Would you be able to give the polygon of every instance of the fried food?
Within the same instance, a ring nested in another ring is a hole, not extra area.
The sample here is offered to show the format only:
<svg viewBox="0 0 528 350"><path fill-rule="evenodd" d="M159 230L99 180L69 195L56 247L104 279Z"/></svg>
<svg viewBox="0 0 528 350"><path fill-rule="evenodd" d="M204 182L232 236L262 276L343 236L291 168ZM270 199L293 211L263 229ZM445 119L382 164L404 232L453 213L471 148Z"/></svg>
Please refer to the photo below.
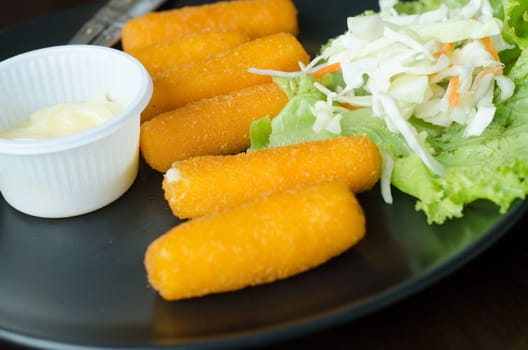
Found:
<svg viewBox="0 0 528 350"><path fill-rule="evenodd" d="M191 34L171 40L151 45L131 52L131 54L140 61L151 74L155 73L173 66L179 65L202 59L207 57L227 50L237 46L250 40L249 36L243 32L235 31L226 31L222 32L210 32Z"/></svg>
<svg viewBox="0 0 528 350"><path fill-rule="evenodd" d="M237 290L245 287L263 284L286 278L315 267L342 253L358 242L365 235L365 217L358 201L345 183L326 183L300 189L276 193L221 213L209 215L180 224L150 244L145 254L145 264L150 285L165 299L174 300L202 296L209 294Z"/></svg>
<svg viewBox="0 0 528 350"><path fill-rule="evenodd" d="M271 82L271 76L249 73L248 69L252 67L285 71L294 71L299 69L299 62L306 64L310 58L298 40L290 34L284 33L279 33L250 41L225 52L200 60L170 68L153 75L154 92L149 104L142 114L142 121L151 120L154 116L182 106L188 103L202 99L224 94L254 85Z"/></svg>
<svg viewBox="0 0 528 350"><path fill-rule="evenodd" d="M208 31L229 31L233 30L245 32L251 37L255 38L281 32L287 32L297 36L298 30L297 9L291 0L239 0L235 1L223 1L205 5L191 6L170 10L154 12L132 19L126 22L122 30L122 46L125 51L131 52L140 48L193 33Z"/></svg>
<svg viewBox="0 0 528 350"><path fill-rule="evenodd" d="M159 115L141 125L140 140L140 148L145 161L154 169L161 172L167 171L174 161L181 160L196 156L209 155L224 155L237 153L246 150L249 146L249 129L251 122L264 116L273 117L279 113L289 100L280 87L274 83L256 85L227 94L205 99L190 103L180 108Z"/></svg>
<svg viewBox="0 0 528 350"><path fill-rule="evenodd" d="M165 174L162 185L166 199L174 215L180 218L191 218L226 209L255 199L265 194L324 182L337 181L346 183L354 193L370 189L379 180L380 174L381 159L376 145L366 137L358 136L338 137L322 141L309 142L226 156L203 156L175 162Z"/></svg>

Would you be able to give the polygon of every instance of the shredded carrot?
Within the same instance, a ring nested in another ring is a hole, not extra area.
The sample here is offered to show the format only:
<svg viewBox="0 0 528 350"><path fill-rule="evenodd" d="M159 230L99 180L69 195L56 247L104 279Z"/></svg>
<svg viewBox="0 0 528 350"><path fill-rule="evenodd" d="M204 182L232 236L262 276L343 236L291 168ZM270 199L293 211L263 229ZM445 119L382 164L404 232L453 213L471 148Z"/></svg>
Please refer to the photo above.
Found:
<svg viewBox="0 0 528 350"><path fill-rule="evenodd" d="M446 55L450 53L453 49L455 45L453 42L448 42L450 43L444 43L441 48L441 49L434 53L434 57L437 58L445 54Z"/></svg>
<svg viewBox="0 0 528 350"><path fill-rule="evenodd" d="M481 39L481 40L484 45L486 49L496 61L500 62L500 58L497 51L490 38L491 37L485 37ZM503 75L503 70L501 67L496 73Z"/></svg>
<svg viewBox="0 0 528 350"><path fill-rule="evenodd" d="M350 110L356 110L361 108L362 107L352 105L347 103L342 102L338 102L338 103L340 106Z"/></svg>
<svg viewBox="0 0 528 350"><path fill-rule="evenodd" d="M460 95L458 91L458 89L460 85L460 76L456 75L458 76L453 77L450 84L449 100L449 104L454 107L458 105L460 101Z"/></svg>
<svg viewBox="0 0 528 350"><path fill-rule="evenodd" d="M335 62L335 63L325 66L309 74L313 77L318 78L319 78L327 74L339 71L341 70L341 67L339 62Z"/></svg>
<svg viewBox="0 0 528 350"><path fill-rule="evenodd" d="M484 45L487 50L492 56L495 60L500 61L500 59L496 49L493 44L490 38L491 37L485 37L481 39Z"/></svg>

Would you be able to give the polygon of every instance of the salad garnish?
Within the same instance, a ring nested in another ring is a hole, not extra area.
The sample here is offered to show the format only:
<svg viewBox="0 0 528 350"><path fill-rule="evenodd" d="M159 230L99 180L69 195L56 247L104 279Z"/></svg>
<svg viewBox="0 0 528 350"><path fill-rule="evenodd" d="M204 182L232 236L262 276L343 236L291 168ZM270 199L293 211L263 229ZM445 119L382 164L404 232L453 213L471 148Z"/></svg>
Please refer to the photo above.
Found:
<svg viewBox="0 0 528 350"><path fill-rule="evenodd" d="M328 41L308 65L301 65L298 72L281 72L252 68L252 73L272 75L288 95L291 101L275 119L265 118L251 124L251 150L344 135L362 134L370 137L378 146L383 158L381 192L385 202L392 203L391 185L417 198L416 209L425 211L429 223L441 223L451 217L461 217L464 206L478 199L488 199L498 204L503 213L516 198L524 198L528 190L526 182L528 158L522 148L528 141L520 141L520 133L526 132L525 82L522 78L528 73L523 33L528 32L528 16L519 16L519 11L528 11L528 6L506 0L454 0L447 2L422 0L409 2L379 0L379 12L371 11L348 18L346 32ZM482 157L484 151L490 157Z"/></svg>

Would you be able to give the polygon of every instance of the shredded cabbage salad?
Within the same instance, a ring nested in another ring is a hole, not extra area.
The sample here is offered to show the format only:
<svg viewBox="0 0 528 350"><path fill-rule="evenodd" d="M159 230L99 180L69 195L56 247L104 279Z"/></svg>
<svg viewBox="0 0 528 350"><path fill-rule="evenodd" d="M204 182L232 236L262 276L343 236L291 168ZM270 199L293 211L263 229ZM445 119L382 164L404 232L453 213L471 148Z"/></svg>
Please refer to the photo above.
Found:
<svg viewBox="0 0 528 350"><path fill-rule="evenodd" d="M383 160L381 184L382 194L386 202L392 203L391 184L417 198L417 209L424 211L430 223L442 223L446 218L462 216L463 205L482 198L493 200L504 212L515 198L523 198L528 191L525 179L528 160L502 154L491 157L498 159L496 164L484 159L478 166L452 162L463 150L469 164L480 158L467 153L470 144L486 147L501 141L506 132L504 119L512 117L511 101L522 94L524 82L527 66L517 69L524 61L525 39L520 37L524 30L528 31L528 6L509 0L496 1L490 0L451 1L449 6L441 2L423 0L405 3L394 0L379 0L379 12L370 11L347 19L347 32L330 40L310 63L295 72L281 72L251 68L252 73L272 75L290 97L290 103L273 121L267 118L254 122L251 128L251 150L344 135L361 134L369 136L379 147ZM518 191L509 191L494 184L505 180L495 174L505 167L516 170L513 176L520 184L516 184ZM487 166L495 173L487 184L470 179ZM472 186L492 186L488 191L474 190Z"/></svg>

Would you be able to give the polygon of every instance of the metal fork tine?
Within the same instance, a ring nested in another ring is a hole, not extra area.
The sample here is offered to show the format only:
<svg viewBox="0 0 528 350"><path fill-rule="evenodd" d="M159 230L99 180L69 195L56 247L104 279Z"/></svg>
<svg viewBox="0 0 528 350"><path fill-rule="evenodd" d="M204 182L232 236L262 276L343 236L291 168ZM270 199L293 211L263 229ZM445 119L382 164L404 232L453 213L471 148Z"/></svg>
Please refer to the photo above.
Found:
<svg viewBox="0 0 528 350"><path fill-rule="evenodd" d="M69 42L71 44L89 44L94 40L111 24L118 20L125 12L126 14L136 2L135 0L110 0L107 4L97 11L95 15L86 23L84 24Z"/></svg>
<svg viewBox="0 0 528 350"><path fill-rule="evenodd" d="M126 21L154 10L160 6L166 0L142 0L140 1L136 1L133 5L128 8L127 12L122 14L118 19L113 22L106 28L97 37L93 39L92 44L106 46L112 46L119 41L121 34L121 30Z"/></svg>

